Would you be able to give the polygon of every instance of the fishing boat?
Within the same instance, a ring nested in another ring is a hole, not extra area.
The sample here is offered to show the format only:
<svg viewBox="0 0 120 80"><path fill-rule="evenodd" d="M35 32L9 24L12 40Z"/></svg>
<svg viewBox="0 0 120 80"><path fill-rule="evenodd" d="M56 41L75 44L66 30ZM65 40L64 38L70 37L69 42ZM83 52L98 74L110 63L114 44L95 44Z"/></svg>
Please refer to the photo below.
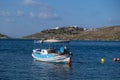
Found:
<svg viewBox="0 0 120 80"><path fill-rule="evenodd" d="M39 48L33 49L32 56L35 60L40 61L49 62L53 62L66 63L70 64L71 62L71 53L68 49L66 45L64 45L60 46L62 45L54 47L53 46L54 43L56 46L57 43L62 44L66 44L67 43L68 45L69 41L67 40L56 40L52 39L50 40L41 40L36 42L39 42L42 46L44 44L48 44L48 47L46 48L41 48L43 47ZM50 46L51 44L52 46L53 47Z"/></svg>

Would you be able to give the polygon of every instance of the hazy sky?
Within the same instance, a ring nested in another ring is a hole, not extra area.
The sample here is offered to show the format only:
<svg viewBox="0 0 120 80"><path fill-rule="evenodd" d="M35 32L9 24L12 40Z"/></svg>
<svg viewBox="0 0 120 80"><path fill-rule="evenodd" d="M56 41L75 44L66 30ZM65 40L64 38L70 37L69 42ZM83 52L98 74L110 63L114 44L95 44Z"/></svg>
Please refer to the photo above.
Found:
<svg viewBox="0 0 120 80"><path fill-rule="evenodd" d="M87 28L93 28L107 26L120 25L120 0L0 0L0 33L6 34L13 37L19 37L35 33L40 31L46 29L54 28L58 26L62 27L63 26L67 26L74 25Z"/></svg>

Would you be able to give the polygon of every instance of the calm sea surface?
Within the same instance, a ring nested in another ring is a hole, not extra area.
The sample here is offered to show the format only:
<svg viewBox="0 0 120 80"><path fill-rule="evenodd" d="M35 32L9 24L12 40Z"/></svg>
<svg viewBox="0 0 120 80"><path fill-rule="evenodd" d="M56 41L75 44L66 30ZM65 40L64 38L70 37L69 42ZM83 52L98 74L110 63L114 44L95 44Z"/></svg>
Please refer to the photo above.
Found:
<svg viewBox="0 0 120 80"><path fill-rule="evenodd" d="M72 53L73 54L72 58L72 62L71 66L70 66L66 64L50 63L40 62L34 61L34 60L31 55L32 51L33 48L34 50L34 41L32 40L0 40L0 80L120 80L120 62L116 62L116 64L113 60L113 58L117 57L120 58L120 42L106 41L71 41L69 44L69 49ZM103 64L102 65L100 61L102 57L103 58L105 59L105 63Z"/></svg>

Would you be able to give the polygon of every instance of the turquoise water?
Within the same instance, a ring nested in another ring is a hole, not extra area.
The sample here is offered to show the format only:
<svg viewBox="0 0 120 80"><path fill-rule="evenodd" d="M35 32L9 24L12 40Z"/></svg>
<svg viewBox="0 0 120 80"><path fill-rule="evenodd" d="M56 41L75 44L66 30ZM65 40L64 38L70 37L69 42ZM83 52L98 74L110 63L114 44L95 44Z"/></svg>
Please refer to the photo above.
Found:
<svg viewBox="0 0 120 80"><path fill-rule="evenodd" d="M120 42L116 41L71 41L69 45L69 49L72 53L72 62L71 66L64 64L51 63L39 62L34 61L31 55L32 51L33 48L34 50L34 41L32 40L0 40L0 80L120 80L120 62L115 62L114 63L113 58L117 57L120 58ZM105 63L103 64L101 64L100 59L103 58L105 59Z"/></svg>

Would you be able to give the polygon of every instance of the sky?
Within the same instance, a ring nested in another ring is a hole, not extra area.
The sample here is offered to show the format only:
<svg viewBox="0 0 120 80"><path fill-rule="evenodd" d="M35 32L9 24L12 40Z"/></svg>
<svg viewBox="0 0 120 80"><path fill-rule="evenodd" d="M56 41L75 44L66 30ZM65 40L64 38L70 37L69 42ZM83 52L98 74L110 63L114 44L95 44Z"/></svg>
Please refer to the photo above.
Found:
<svg viewBox="0 0 120 80"><path fill-rule="evenodd" d="M24 36L33 34L41 31L47 29L56 28L54 27L73 26L77 26L85 28L95 28L107 26L111 26L120 25L120 0L0 0L0 33L5 34L9 36L18 38Z"/></svg>

